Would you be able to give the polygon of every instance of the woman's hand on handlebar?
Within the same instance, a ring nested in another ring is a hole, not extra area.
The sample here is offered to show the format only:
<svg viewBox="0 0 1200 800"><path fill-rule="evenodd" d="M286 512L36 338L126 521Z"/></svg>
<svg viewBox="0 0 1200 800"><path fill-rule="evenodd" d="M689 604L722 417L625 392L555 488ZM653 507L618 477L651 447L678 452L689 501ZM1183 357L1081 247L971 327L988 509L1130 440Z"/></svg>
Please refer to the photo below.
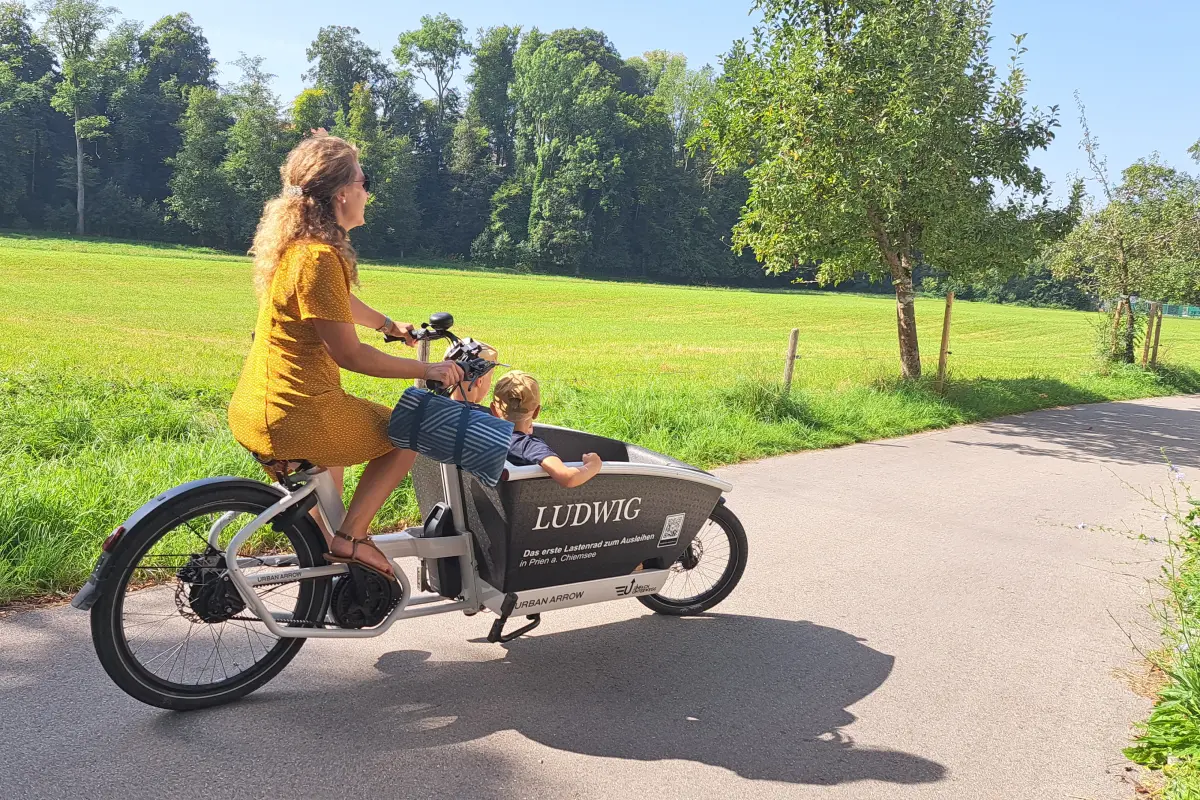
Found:
<svg viewBox="0 0 1200 800"><path fill-rule="evenodd" d="M426 367L424 378L425 382L434 381L438 382L445 386L455 386L463 380L463 369L453 361L430 362Z"/></svg>
<svg viewBox="0 0 1200 800"><path fill-rule="evenodd" d="M392 321L391 327L383 332L385 336L390 340L400 339L407 345L411 347L415 346L416 340L413 335L414 327L411 323L404 323Z"/></svg>

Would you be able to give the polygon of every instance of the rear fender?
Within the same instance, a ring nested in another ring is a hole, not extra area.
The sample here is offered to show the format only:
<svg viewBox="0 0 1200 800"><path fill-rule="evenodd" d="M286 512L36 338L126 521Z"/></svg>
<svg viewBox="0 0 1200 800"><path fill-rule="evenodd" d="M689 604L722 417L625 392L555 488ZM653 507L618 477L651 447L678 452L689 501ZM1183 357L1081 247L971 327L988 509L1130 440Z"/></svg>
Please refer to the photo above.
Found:
<svg viewBox="0 0 1200 800"><path fill-rule="evenodd" d="M175 487L155 497L136 510L122 525L123 531L100 555L90 576L71 602L72 607L82 610L89 610L106 590L116 556L122 552L127 542L136 541L135 533L139 526L147 524L158 511L168 504L197 491L208 490L215 486L242 487L248 486L269 491L282 498L285 494L278 487L250 479L229 476L195 480Z"/></svg>

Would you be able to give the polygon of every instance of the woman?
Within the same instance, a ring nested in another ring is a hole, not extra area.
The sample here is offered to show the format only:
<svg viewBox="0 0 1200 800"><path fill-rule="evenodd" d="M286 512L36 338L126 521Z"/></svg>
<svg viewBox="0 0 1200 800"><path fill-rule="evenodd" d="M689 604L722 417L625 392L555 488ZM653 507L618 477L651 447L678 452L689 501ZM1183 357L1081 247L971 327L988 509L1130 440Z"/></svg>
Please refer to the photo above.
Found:
<svg viewBox="0 0 1200 800"><path fill-rule="evenodd" d="M339 368L377 377L435 380L453 384L462 380L462 370L452 362L428 363L390 356L358 340L356 324L404 339L411 346L411 324L398 324L352 295L349 288L357 283L356 256L346 232L363 224L370 182L359 166L356 148L339 138L318 133L294 148L281 169L282 195L267 202L253 242L254 276L260 307L253 343L229 408L228 421L236 439L262 460L307 461L328 469L341 489L345 467L368 461L340 529L330 539L329 561L360 564L394 578L389 561L367 537L368 526L381 506L410 470L416 453L393 448L385 432L391 409L347 394L341 388Z"/></svg>

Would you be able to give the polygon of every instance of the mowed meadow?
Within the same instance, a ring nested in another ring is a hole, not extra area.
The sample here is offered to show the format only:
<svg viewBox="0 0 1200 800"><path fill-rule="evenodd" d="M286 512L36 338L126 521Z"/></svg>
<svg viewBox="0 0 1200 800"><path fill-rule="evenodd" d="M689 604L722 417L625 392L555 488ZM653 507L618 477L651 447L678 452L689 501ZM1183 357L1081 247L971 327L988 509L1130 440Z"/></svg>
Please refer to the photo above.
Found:
<svg viewBox="0 0 1200 800"><path fill-rule="evenodd" d="M1157 371L1102 369L1094 356L1096 333L1094 314L959 302L954 307L950 380L944 398L929 383L899 384L893 300L884 297L803 291L755 291L606 282L447 268L361 264L361 298L397 319L418 322L437 310L455 314L455 331L496 345L502 361L534 373L544 385L544 420L625 439L703 466L908 433L1042 407L1200 390L1200 321L1165 319ZM0 236L0 469L0 602L72 589L85 578L103 536L153 494L190 479L221 474L261 475L224 427L224 408L249 345L256 312L247 259L203 250L14 236ZM926 372L935 371L943 307L941 299L922 299L916 305ZM345 374L346 389L391 405L406 384ZM376 521L386 528L413 519L416 507L406 483ZM779 387L788 332L800 328L800 353L791 394L782 397ZM413 352L401 345L379 345L400 355Z"/></svg>

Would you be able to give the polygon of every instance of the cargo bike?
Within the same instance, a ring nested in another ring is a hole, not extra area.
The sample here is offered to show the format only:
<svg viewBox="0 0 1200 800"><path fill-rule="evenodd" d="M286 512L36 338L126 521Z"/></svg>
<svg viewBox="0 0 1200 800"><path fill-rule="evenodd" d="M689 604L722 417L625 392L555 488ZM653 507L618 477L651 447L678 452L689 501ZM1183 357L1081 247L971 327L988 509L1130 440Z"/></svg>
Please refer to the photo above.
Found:
<svg viewBox="0 0 1200 800"><path fill-rule="evenodd" d="M535 430L568 464L593 451L604 461L598 475L578 488L561 488L538 466L506 466L500 482L493 488L458 467L417 457L412 476L423 525L371 537L393 564L394 582L369 569L325 562L326 542L310 512L315 509L330 530L338 530L346 509L327 471L303 462L266 464L274 484L238 477L211 477L177 486L148 501L105 539L95 569L71 604L90 613L92 640L103 668L120 688L145 704L185 711L226 703L250 693L278 674L310 638L362 638L380 636L401 620L451 612L496 614L487 641L504 643L537 627L544 612L633 597L658 614L697 615L721 602L739 582L746 563L747 539L741 523L724 502L732 484L703 470L633 444L562 427L536 425ZM415 332L416 338L450 340L447 356L463 366L465 380L477 380L497 365L480 357L480 346L451 332L453 317L441 312ZM416 559L412 577L401 567L400 559ZM434 391L448 395L451 388L430 384Z"/></svg>

